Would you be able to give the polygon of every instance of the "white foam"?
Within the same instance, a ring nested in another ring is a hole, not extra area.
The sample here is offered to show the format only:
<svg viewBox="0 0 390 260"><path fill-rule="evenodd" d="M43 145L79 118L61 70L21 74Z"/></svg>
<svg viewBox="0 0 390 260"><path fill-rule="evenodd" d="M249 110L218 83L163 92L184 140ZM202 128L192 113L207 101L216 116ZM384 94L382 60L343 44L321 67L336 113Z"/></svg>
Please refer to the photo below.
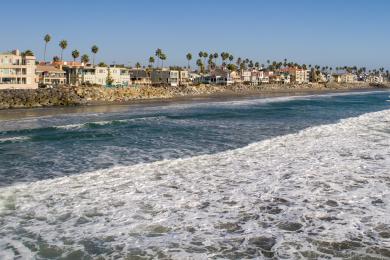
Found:
<svg viewBox="0 0 390 260"><path fill-rule="evenodd" d="M32 139L31 138L27 136L18 136L14 137L8 137L0 138L0 143L11 142L22 142L28 140Z"/></svg>
<svg viewBox="0 0 390 260"><path fill-rule="evenodd" d="M388 172L390 165L390 109L343 120L336 124L313 127L300 132L255 143L243 148L210 155L101 170L76 176L72 176L1 188L0 192L3 205L1 235L9 240L0 240L0 251L13 243L26 242L23 236L39 236L41 240L35 243L46 243L59 246L65 255L73 250L82 249L88 251L83 245L87 243L101 246L109 257L123 257L136 249L155 257L161 251L176 259L191 257L202 258L221 256L227 257L229 252L247 254L252 257L261 256L260 250L250 251L253 246L251 238L263 236L276 238L273 250L277 257L295 258L310 250L319 257L350 257L354 254L380 256L376 248L385 249L390 241L380 235L379 228L389 224L390 200ZM359 245L342 251L332 244L355 241ZM287 231L282 227L286 222L301 223L300 231Z"/></svg>

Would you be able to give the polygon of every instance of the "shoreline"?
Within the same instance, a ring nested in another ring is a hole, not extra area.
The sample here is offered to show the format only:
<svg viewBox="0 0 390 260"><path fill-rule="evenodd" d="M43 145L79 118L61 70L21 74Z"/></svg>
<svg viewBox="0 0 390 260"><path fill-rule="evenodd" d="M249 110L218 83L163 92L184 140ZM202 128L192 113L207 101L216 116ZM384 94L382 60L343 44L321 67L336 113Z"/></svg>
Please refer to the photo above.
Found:
<svg viewBox="0 0 390 260"><path fill-rule="evenodd" d="M0 109L0 121L14 120L28 118L66 114L91 113L106 113L119 112L125 110L129 107L144 107L163 106L173 104L180 104L200 102L200 103L215 102L237 101L251 99L256 99L278 97L291 97L317 95L345 93L360 93L378 91L390 91L390 88L374 88L369 88L332 89L283 89L279 89L255 91L229 92L222 92L207 94L182 96L178 96L165 98L156 98L134 99L126 101L91 101L85 104L64 106L49 106L37 107Z"/></svg>

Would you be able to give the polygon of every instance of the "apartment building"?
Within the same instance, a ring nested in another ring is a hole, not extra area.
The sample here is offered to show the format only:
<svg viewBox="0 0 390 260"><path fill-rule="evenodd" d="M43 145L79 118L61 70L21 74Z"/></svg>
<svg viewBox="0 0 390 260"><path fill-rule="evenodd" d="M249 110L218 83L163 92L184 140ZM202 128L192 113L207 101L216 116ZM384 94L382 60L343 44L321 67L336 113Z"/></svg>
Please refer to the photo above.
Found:
<svg viewBox="0 0 390 260"><path fill-rule="evenodd" d="M36 67L35 62L36 60L34 56L30 56L22 55L19 50L15 50L11 52L0 53L0 89L34 89L38 88L38 83L36 82L36 78L35 71Z"/></svg>
<svg viewBox="0 0 390 260"><path fill-rule="evenodd" d="M36 75L39 87L40 86L50 87L67 84L66 83L65 71L62 70L58 68L53 65L41 64L43 65L37 65L36 68Z"/></svg>
<svg viewBox="0 0 390 260"><path fill-rule="evenodd" d="M333 80L338 83L353 83L357 82L357 76L356 74L348 73L342 73L338 74L334 74L333 76Z"/></svg>
<svg viewBox="0 0 390 260"><path fill-rule="evenodd" d="M121 68L113 66L114 67L85 66L87 67L82 68L80 73L81 73L82 82L89 84L103 85L120 86L131 86L131 81L129 69L125 68Z"/></svg>

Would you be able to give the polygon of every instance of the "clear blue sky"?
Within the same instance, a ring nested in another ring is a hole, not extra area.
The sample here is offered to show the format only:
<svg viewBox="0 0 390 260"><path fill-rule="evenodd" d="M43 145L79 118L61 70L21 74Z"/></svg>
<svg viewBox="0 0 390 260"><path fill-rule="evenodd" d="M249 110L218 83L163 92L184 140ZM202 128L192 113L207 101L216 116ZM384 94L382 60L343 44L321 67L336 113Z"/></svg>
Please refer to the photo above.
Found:
<svg viewBox="0 0 390 260"><path fill-rule="evenodd" d="M43 56L43 36L47 33L52 34L52 41L48 48L48 58L60 54L58 42L63 39L68 39L69 46L64 55L70 59L70 50L77 49L83 53L89 53L90 46L96 44L101 48L96 60L100 61L133 64L138 61L145 64L149 56L154 54L155 48L162 48L168 57L167 64L186 64L185 53L192 52L195 57L200 50L216 52L227 51L236 57L249 58L264 64L268 60L293 60L301 63L327 65L351 65L390 68L390 0L284 0L272 1L250 0L154 0L133 1L119 0L104 1L82 0L53 1L49 0L18 0L1 2L2 9L0 17L1 31L0 50L19 49L32 49L40 60Z"/></svg>

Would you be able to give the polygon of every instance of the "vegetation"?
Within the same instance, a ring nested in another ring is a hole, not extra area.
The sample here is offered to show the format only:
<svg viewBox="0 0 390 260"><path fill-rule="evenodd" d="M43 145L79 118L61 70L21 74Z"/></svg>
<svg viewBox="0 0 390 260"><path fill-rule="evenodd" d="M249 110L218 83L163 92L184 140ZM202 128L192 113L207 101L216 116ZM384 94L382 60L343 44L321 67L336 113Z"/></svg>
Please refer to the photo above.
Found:
<svg viewBox="0 0 390 260"><path fill-rule="evenodd" d="M80 55L80 54L78 50L74 50L74 52L73 50L71 54L74 60L75 62L76 60Z"/></svg>
<svg viewBox="0 0 390 260"><path fill-rule="evenodd" d="M68 44L69 43L65 40L61 40L63 41L60 41L59 45L61 49L61 55L60 57L62 62L63 60L63 51L67 48Z"/></svg>
<svg viewBox="0 0 390 260"><path fill-rule="evenodd" d="M187 53L186 57L187 61L187 68L190 68L190 64L189 64L192 59L192 54L191 53Z"/></svg>
<svg viewBox="0 0 390 260"><path fill-rule="evenodd" d="M85 64L89 64L88 63L90 60L88 55L86 54L85 54L81 56L81 62Z"/></svg>
<svg viewBox="0 0 390 260"><path fill-rule="evenodd" d="M45 46L44 49L44 62L46 62L46 57L47 45L51 40L51 36L48 34L47 33L44 37Z"/></svg>
<svg viewBox="0 0 390 260"><path fill-rule="evenodd" d="M30 50L29 49L21 53L22 56L34 56L34 53Z"/></svg>
<svg viewBox="0 0 390 260"><path fill-rule="evenodd" d="M95 65L95 57L99 50L98 46L94 45L91 47L91 51L93 54L93 65Z"/></svg>

